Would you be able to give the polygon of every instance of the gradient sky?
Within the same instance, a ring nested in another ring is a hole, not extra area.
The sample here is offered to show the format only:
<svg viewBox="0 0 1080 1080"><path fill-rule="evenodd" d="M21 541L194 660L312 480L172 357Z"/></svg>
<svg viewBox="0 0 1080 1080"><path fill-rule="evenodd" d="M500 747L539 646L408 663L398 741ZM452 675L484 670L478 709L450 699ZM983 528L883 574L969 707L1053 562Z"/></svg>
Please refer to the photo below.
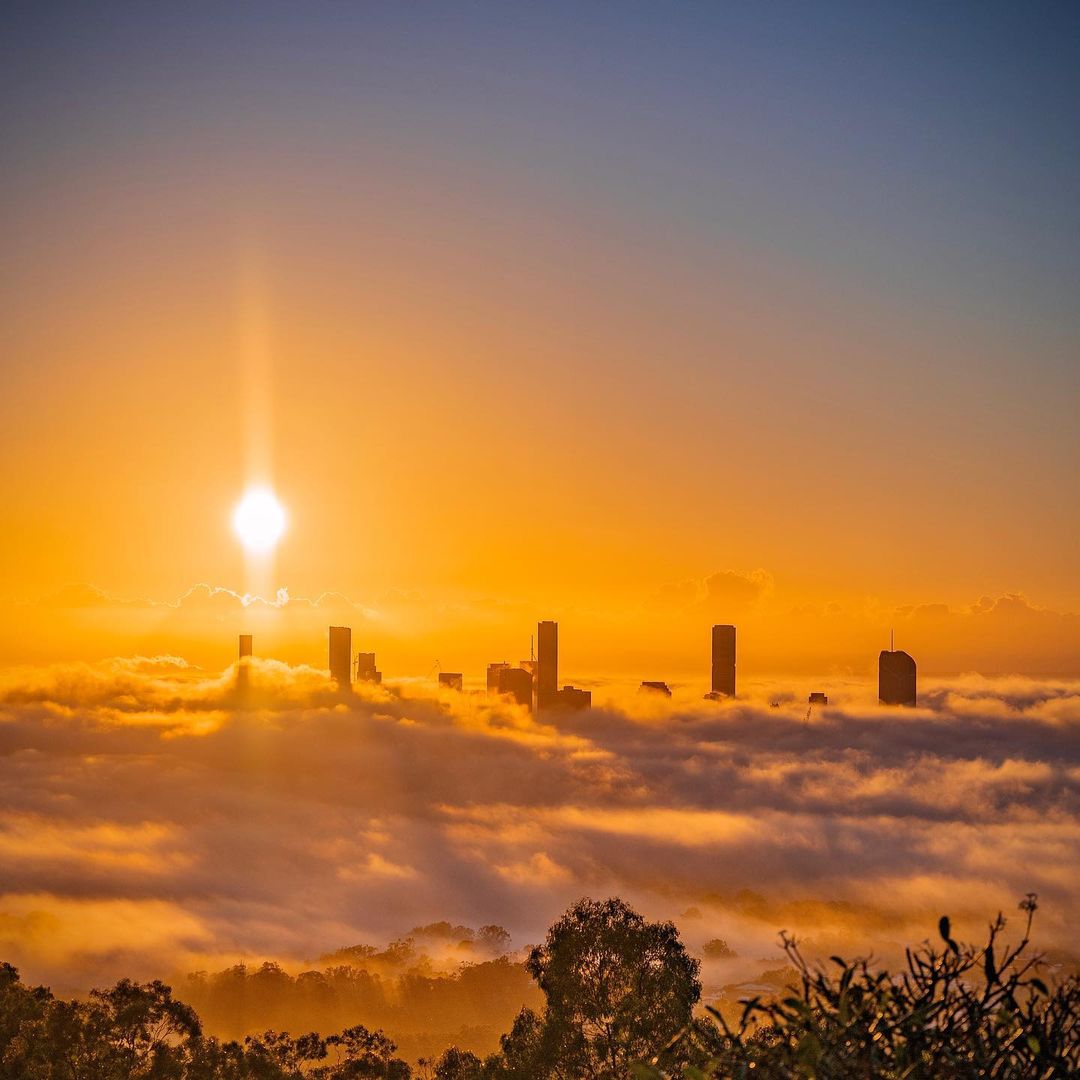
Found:
<svg viewBox="0 0 1080 1080"><path fill-rule="evenodd" d="M538 615L645 610L658 591L720 572L764 570L775 611L970 605L1016 592L1057 614L1080 610L1077 396L1080 389L1080 10L1075 5L351 4L11 4L0 15L0 326L0 597L26 601L81 582L125 598L174 599L198 581L245 591L245 562L227 527L230 508L251 479L271 479L292 516L272 580L300 596L335 591L373 607L404 594L445 620L445 604L491 597L520 606L523 635ZM1032 667L1003 640L990 668ZM890 615L866 617L878 635Z"/></svg>

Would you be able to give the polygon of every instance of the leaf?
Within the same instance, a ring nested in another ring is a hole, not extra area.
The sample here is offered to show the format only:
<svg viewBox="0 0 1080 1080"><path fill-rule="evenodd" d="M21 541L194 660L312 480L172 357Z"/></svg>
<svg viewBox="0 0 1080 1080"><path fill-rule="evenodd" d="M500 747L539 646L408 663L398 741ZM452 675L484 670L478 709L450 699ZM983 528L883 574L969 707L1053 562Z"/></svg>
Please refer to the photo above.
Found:
<svg viewBox="0 0 1080 1080"><path fill-rule="evenodd" d="M946 943L951 943L950 934L950 930L951 926L949 917L947 915L941 917L939 921L939 932L941 936Z"/></svg>
<svg viewBox="0 0 1080 1080"><path fill-rule="evenodd" d="M984 971L987 983L991 985L997 981L997 972L995 966L994 950L992 942L987 947L984 956Z"/></svg>

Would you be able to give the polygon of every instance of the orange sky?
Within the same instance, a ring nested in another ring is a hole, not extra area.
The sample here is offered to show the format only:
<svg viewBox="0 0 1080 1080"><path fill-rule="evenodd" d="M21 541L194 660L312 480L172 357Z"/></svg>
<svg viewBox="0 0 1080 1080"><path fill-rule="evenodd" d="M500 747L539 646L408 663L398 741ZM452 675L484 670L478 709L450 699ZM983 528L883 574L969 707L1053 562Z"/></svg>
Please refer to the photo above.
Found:
<svg viewBox="0 0 1080 1080"><path fill-rule="evenodd" d="M398 650L400 670L457 654L460 665L523 652L532 623L549 614L576 625L582 666L619 671L653 655L666 671L695 668L694 645L711 619L746 624L745 648L768 668L865 669L902 608L948 604L955 616L906 638L928 668L1077 672L1078 546L1075 319L1058 294L1072 256L1043 238L1041 203L1006 208L1021 150L976 171L991 135L957 109L912 100L913 115L942 140L966 138L967 157L940 173L907 121L888 112L898 87L881 87L876 113L862 114L841 67L824 72L806 104L771 87L757 117L720 108L735 88L663 51L643 86L616 69L574 68L544 26L535 75L524 26L492 24L515 74L474 83L451 56L457 44L402 37L394 66L353 26L306 23L291 65L273 66L289 34L272 22L262 38L240 18L241 51L154 67L159 40L150 30L117 70L60 71L57 58L72 42L26 29L25 54L52 57L47 72L22 71L26 126L15 131L18 165L3 190L4 395L0 396L0 595L8 607L88 584L119 600L174 602L196 584L315 597L332 591L385 618L372 644ZM111 615L56 617L50 624L25 615L33 636L63 633L60 644L7 631L7 657L91 655L145 643L148 631ZM253 582L227 524L232 506L253 479L272 481L292 518L272 572ZM1052 116L1016 134L1032 184L1053 171ZM761 572L769 586L696 608L691 594L711 575ZM373 56L364 87L330 60L337 34ZM1014 593L1046 617L1001 610L993 629L969 633L970 619ZM657 638L655 598L676 589L689 607ZM207 660L237 620L177 639ZM77 116L48 105L67 79L81 80ZM878 160L885 149L908 152L905 187ZM299 659L322 654L307 625L289 647ZM1001 117L1027 105L999 83ZM629 22L613 49L643 48ZM797 137L800 118L813 123L817 141Z"/></svg>

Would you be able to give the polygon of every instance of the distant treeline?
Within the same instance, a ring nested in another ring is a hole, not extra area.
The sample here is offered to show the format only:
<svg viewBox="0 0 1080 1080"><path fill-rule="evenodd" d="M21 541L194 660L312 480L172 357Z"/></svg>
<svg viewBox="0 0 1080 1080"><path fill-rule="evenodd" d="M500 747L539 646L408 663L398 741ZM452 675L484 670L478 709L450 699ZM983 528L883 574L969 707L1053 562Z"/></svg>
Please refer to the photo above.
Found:
<svg viewBox="0 0 1080 1080"><path fill-rule="evenodd" d="M369 956L351 956L348 962L292 975L274 963L253 967L238 966L213 974L199 973L188 976L176 986L176 993L196 1010L206 1030L233 1040L265 1027L331 1033L362 1020L366 1026L392 1031L402 1053L410 1058L428 1055L452 1043L482 1054L494 1050L522 1007L540 1008L544 997L522 964L507 957L466 964L448 975L425 970L422 964L397 972L380 964L388 954L371 951Z"/></svg>
<svg viewBox="0 0 1080 1080"><path fill-rule="evenodd" d="M533 948L523 969L504 958L475 965L486 973L470 982L467 967L456 977L417 978L415 992L430 1011L431 1031L438 1028L444 1006L470 1016L463 1003L473 988L485 999L500 984L514 1001L527 977L539 988L534 1006L521 1007L491 1054L481 1055L456 1046L410 1065L385 1033L355 1024L325 1038L326 1015L317 1011L351 999L380 1004L377 976L341 963L324 972L292 977L269 964L251 973L241 968L188 982L212 1004L216 987L238 986L273 1012L275 995L310 994L314 1032L293 1036L274 1030L229 1041L204 1034L198 1013L163 984L122 982L83 1001L59 1001L45 988L24 986L11 965L0 965L0 1080L589 1080L698 1080L819 1078L823 1080L957 1080L980 1077L1020 1080L1074 1077L1080 1072L1080 983L1075 975L1049 986L1028 946L1035 897L1023 900L1024 926L1019 941L1006 944L1003 917L992 922L986 944L977 947L956 942L947 917L938 924L939 943L908 951L906 967L895 974L833 956L824 968L807 963L794 940L784 938L793 981L780 995L745 1000L734 1017L700 1009L699 963L687 953L673 924L648 922L618 899L579 902L552 926L543 945ZM232 1020L242 1028L246 1016L240 1012Z"/></svg>

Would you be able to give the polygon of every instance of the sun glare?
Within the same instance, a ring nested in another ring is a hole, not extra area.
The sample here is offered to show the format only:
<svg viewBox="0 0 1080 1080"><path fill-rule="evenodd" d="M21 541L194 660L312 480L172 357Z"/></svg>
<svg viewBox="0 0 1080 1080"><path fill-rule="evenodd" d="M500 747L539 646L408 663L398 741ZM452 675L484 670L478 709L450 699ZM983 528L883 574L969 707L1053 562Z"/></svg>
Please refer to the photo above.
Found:
<svg viewBox="0 0 1080 1080"><path fill-rule="evenodd" d="M272 491L267 488L254 488L247 491L236 507L233 516L233 528L244 547L251 553L264 554L272 550L277 544L285 530L287 521L284 509Z"/></svg>

